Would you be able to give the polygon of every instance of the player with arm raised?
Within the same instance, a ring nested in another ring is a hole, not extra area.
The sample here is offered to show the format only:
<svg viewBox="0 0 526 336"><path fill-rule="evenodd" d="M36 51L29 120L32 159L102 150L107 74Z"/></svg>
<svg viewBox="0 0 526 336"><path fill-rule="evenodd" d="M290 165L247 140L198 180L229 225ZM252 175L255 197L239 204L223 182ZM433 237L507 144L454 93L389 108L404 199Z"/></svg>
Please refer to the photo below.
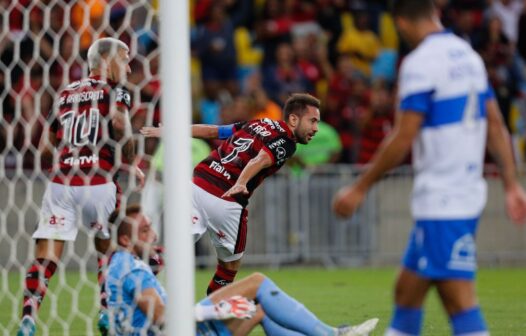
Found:
<svg viewBox="0 0 526 336"><path fill-rule="evenodd" d="M481 58L467 43L442 27L432 0L396 0L393 9L393 16L399 32L406 41L416 48L404 59L399 76L399 114L394 130L377 151L371 165L353 185L341 189L335 197L333 205L336 214L345 217L350 216L361 203L367 191L385 172L399 164L412 146L415 177L411 205L412 213L415 223L396 284L394 314L386 336L420 335L423 314L422 307L429 288L435 286L450 320L454 335L489 335L475 293L476 251L475 236L478 222L486 201L486 184L483 176L485 143L499 165L506 194L507 211L514 222L523 222L526 218L526 196L517 179L508 135L498 108Z"/></svg>
<svg viewBox="0 0 526 336"><path fill-rule="evenodd" d="M99 254L99 282L101 286L101 308L105 308L105 296L102 289L105 254L110 246L107 219L118 203L117 173L119 169L128 167L132 178L138 177L141 186L144 182L144 175L137 165L128 112L130 105L130 95L123 85L129 72L129 49L125 43L113 38L103 38L94 42L88 51L89 77L70 84L61 91L49 118L39 147L42 160L52 164L51 179L46 188L43 198L38 227L32 238L36 239L35 259L26 273L22 318L18 335L34 335L35 328L34 318L47 290L49 280L54 274L64 249L65 241L75 241L80 225L95 231L95 247Z"/></svg>
<svg viewBox="0 0 526 336"><path fill-rule="evenodd" d="M198 241L207 231L217 252L218 262L217 268L207 290L208 294L233 281L238 270L245 248L247 232L247 206L249 198L257 186L267 177L277 172L295 152L296 143L307 144L317 132L320 118L320 101L309 94L292 94L284 105L284 120L261 119L226 126L196 125L192 126L192 136L202 138L218 138L226 140L205 159L195 167L193 177L192 221L194 238ZM141 132L147 136L158 136L161 130L153 128L146 128Z"/></svg>

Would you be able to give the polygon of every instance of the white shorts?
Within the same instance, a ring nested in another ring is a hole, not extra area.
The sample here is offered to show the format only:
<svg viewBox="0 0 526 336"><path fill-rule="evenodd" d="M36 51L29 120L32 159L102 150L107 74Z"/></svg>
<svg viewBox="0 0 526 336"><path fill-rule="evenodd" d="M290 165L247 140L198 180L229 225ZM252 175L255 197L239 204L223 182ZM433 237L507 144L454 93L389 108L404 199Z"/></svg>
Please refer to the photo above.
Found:
<svg viewBox="0 0 526 336"><path fill-rule="evenodd" d="M247 210L238 203L224 200L209 193L194 184L192 186L192 230L194 238L196 242L207 232L216 250L218 259L227 262L241 259L245 250L247 231Z"/></svg>
<svg viewBox="0 0 526 336"><path fill-rule="evenodd" d="M75 241L80 225L96 231L96 237L103 239L109 239L108 220L109 215L115 210L117 199L117 186L113 183L89 186L70 186L51 182L47 186L43 198L38 227L33 236L34 239L48 239L70 241Z"/></svg>

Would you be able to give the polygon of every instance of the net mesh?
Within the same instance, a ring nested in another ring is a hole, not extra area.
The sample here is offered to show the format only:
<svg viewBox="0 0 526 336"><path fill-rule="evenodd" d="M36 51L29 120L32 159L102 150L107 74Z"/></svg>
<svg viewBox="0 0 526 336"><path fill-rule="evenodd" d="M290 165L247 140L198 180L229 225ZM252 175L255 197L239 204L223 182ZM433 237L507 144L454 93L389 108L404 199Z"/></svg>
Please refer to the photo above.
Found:
<svg viewBox="0 0 526 336"><path fill-rule="evenodd" d="M85 0L73 1L51 0L40 1L28 0L2 1L0 40L0 97L2 116L0 123L0 265L1 274L0 307L0 335L14 335L18 329L21 314L25 273L33 260L35 249L32 234L36 229L45 188L48 181L48 171L40 166L38 145L58 92L65 86L88 75L87 51L92 42L99 37L115 37L126 43L130 48L131 68L127 86L132 98L130 113L138 154L148 160L156 145L155 141L146 141L136 131L145 124L154 125L159 122L158 29L156 2L135 0ZM97 277L97 254L93 242L94 232L82 226L74 243L67 243L56 272L51 281L37 318L37 335L97 335L97 318L100 307ZM123 191L123 202L129 202L137 199L133 180L121 173L119 181Z"/></svg>

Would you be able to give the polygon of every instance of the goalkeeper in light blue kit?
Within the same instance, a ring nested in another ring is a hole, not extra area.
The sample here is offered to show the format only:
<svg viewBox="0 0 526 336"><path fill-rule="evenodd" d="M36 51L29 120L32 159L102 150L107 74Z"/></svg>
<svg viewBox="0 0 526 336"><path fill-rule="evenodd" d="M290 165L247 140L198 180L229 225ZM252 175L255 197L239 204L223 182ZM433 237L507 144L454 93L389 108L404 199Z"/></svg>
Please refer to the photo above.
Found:
<svg viewBox="0 0 526 336"><path fill-rule="evenodd" d="M482 60L469 44L442 27L432 0L396 0L393 7L393 18L400 34L414 49L403 61L400 69L398 86L399 114L394 130L377 151L371 165L352 186L342 188L335 197L333 204L334 212L343 217L350 216L363 200L368 189L388 170L398 165L413 145L413 164L415 175L411 204L414 226L396 285L394 314L386 336L407 336L420 334L423 315L422 308L426 295L431 286L435 286L448 315L454 335L484 336L489 334L475 294L476 251L475 236L478 221L486 202L487 187L483 177L484 157L486 146L499 166L506 194L507 213L514 222L521 223L526 219L526 196L516 177L509 135L504 125Z"/></svg>
<svg viewBox="0 0 526 336"><path fill-rule="evenodd" d="M247 335L256 325L261 324L267 335L292 336L306 335L315 336L353 336L366 335L375 328L379 319L371 319L357 326L332 327L322 322L301 304L286 294L269 279L261 274L255 273L213 293L195 306L195 316L197 323L197 336L212 336ZM162 335L166 298L165 291L149 267L143 260L155 252L153 248L157 237L148 218L142 212L140 206L132 205L127 208L124 215L119 217L119 210L115 211L110 218L112 225L112 234L116 234L119 247L111 258L106 279L111 335Z"/></svg>

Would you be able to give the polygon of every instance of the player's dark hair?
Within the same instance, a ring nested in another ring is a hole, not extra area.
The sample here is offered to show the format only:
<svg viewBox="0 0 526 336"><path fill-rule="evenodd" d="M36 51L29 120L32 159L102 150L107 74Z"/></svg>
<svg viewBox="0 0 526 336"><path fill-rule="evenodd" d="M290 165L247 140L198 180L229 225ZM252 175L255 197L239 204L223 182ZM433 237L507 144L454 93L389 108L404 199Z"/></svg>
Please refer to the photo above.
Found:
<svg viewBox="0 0 526 336"><path fill-rule="evenodd" d="M435 10L435 6L433 0L392 0L392 13L393 17L402 17L410 20L414 20L422 18L428 18L432 16Z"/></svg>
<svg viewBox="0 0 526 336"><path fill-rule="evenodd" d="M132 235L132 224L129 220L130 217L134 215L139 214L142 210L140 205L136 204L132 204L127 207L123 214L120 208L115 209L109 217L108 220L112 227L112 231L116 229L117 233L117 237L124 235L131 237Z"/></svg>
<svg viewBox="0 0 526 336"><path fill-rule="evenodd" d="M320 109L320 100L309 94L303 93L294 93L289 97L285 103L284 110L284 120L288 120L288 119L291 114L295 114L301 117L305 113L308 106L312 106Z"/></svg>

